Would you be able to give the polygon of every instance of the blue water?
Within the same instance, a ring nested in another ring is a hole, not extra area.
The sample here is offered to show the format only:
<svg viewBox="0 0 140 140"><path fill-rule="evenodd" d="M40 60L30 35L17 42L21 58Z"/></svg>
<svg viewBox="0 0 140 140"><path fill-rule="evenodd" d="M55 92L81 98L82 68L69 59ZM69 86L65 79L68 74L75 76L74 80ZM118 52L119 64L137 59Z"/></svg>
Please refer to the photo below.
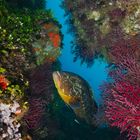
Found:
<svg viewBox="0 0 140 140"><path fill-rule="evenodd" d="M75 40L74 39L74 36L66 31L68 31L68 24L66 24L66 21L68 17L64 17L65 12L60 6L62 2L62 0L47 0L47 8L51 9L54 15L54 16L59 22L62 26L62 28L61 30L64 35L64 39L63 41L64 45L63 47L62 54L59 58L60 61L62 65L62 70L67 71L73 72L80 75L81 76L86 80L88 81L94 92L94 96L97 103L100 103L101 101L100 93L99 88L103 81L106 81L107 77L106 69L107 63L100 61L102 60L97 59L94 64L91 68L87 68L87 65L85 64L81 65L81 63L79 59L77 62L73 62L73 58L74 58L73 54L71 52L71 41Z"/></svg>

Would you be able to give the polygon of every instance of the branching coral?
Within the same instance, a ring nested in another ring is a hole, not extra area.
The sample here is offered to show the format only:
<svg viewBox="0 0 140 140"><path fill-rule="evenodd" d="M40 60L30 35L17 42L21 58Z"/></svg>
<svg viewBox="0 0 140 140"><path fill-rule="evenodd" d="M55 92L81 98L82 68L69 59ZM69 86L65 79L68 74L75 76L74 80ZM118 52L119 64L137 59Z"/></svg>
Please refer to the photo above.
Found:
<svg viewBox="0 0 140 140"><path fill-rule="evenodd" d="M53 87L54 89L52 78L52 69L51 64L56 60L60 53L62 42L62 38L60 30L60 26L53 17L49 9L44 10L42 6L45 6L44 0L27 0L29 5L26 4L26 0L21 0L20 2L17 0L1 0L0 3L0 55L1 58L0 61L0 124L2 121L2 128L0 128L0 139L7 139L20 140L22 135L18 132L20 125L17 120L21 120L22 116L25 121L26 121L31 133L38 133L34 139L43 139L47 137L48 133L48 126L44 123L44 118L46 117L46 113L45 106L49 104L52 99ZM16 112L13 111L11 100L19 102L22 108L18 108ZM23 135L23 139L32 139L26 134L27 130L25 125L25 130L24 127L24 122L22 122L21 130L24 130L25 137ZM1 107L2 104L2 107L7 106L5 113ZM12 113L7 117L7 112L12 110ZM29 79L31 84L29 92L29 86L28 81ZM3 121L5 121L7 126L3 125ZM35 66L38 64L39 68ZM30 71L32 72L29 77ZM28 107L28 102L29 100L29 107ZM33 3L32 7L30 4ZM8 77L9 81L6 79ZM45 117L43 117L45 112ZM47 62L47 64L43 64ZM7 108L11 108L8 110Z"/></svg>
<svg viewBox="0 0 140 140"><path fill-rule="evenodd" d="M139 136L140 130L139 132L140 124L140 89L138 86L134 86L129 83L125 82L116 82L112 84L108 84L102 89L104 94L104 100L106 107L105 113L108 120L111 125L111 126L115 126L120 128L121 130L121 132L127 131L128 132L129 140L135 140L135 138Z"/></svg>
<svg viewBox="0 0 140 140"><path fill-rule="evenodd" d="M55 132L56 125L54 118L51 117L50 111L50 107L52 106L54 94L54 85L52 77L52 73L53 69L59 69L55 67L57 66L56 64L58 63L55 63L53 67L52 63L46 63L44 64L39 66L31 71L30 76L30 91L31 99L29 102L29 111L27 115L27 123L29 123L29 128L35 131L32 132L33 136L33 138L37 138L39 139L46 138L47 136L48 140L52 132L54 138L56 134L54 134L59 128L56 129L56 131ZM32 102L32 98L35 99L39 99L37 104L40 104L45 101L44 105L43 103L43 108L42 112L40 112L42 108L38 111L37 108L38 108L35 102L34 103L30 103ZM35 122L35 125L34 125L34 121L35 121L37 120L37 122ZM52 126L52 122L53 124L55 126ZM26 117L25 115L25 119L26 121ZM42 113L42 116L38 116L41 115ZM45 106L46 108L46 109L44 108ZM36 111L33 110L35 109ZM39 115L38 113L39 111ZM35 118L37 117L37 119ZM31 123L31 127L30 125Z"/></svg>
<svg viewBox="0 0 140 140"><path fill-rule="evenodd" d="M27 112L25 116L24 118L31 129L41 127L42 123L42 117L45 111L44 104L46 104L46 100L48 103L52 95L53 89L50 90L50 85L53 85L50 77L51 77L52 73L51 64L42 69L38 76L34 71L32 76L38 77L42 76L42 83L39 83L39 79L35 78L34 79L33 85L37 86L37 90L31 85L32 90L31 91L31 97L30 97L28 79L29 81L29 75L28 75L30 71L35 69L36 65L35 53L33 53L33 48L32 44L37 41L41 38L43 43L46 48L45 54L47 52L51 62L55 60L59 53L61 44L60 26L55 22L50 30L45 28L47 27L43 24L49 23L45 20L55 21L54 20L50 11L51 10L31 10L24 8L17 8L23 2L20 3L16 0L2 0L0 3L0 55L1 59L0 60L0 104L2 100L2 106L6 102L9 108L12 109L11 100L20 102L21 109L18 109L13 115L13 111L8 117L10 118L7 123L8 126L2 125L2 128L0 128L0 139L16 139L20 140L21 134L17 132L20 125L17 120L21 120L25 112ZM46 39L45 42L42 38L44 37L43 31L45 30ZM42 96L42 92L47 94L44 100ZM54 37L50 35L50 40L48 32L54 33ZM28 105L27 97L29 97L29 110L27 113ZM14 119L13 126L10 120ZM41 94L37 93L36 95L36 91L41 91ZM3 113L0 106L0 114ZM43 84L40 86L44 89L40 89L39 84ZM27 134L27 139L31 139ZM37 0L31 2L34 2L37 4ZM43 2L44 0L38 1L40 2L38 3ZM5 113L3 117L7 117ZM24 131L24 127L20 128ZM9 136L8 131L11 135L11 137ZM18 113L20 115L15 117ZM0 115L0 122L2 122L1 119ZM38 68L35 70L38 72ZM26 129L24 133L26 135ZM9 81L6 79L8 77ZM28 92L29 94L24 94ZM35 94L32 93L35 91ZM10 7L14 7L13 9ZM51 49L49 48L51 45ZM39 48L35 48L36 50ZM11 130L13 133L12 135Z"/></svg>
<svg viewBox="0 0 140 140"><path fill-rule="evenodd" d="M139 40L140 40L139 36L136 38L132 38L128 40L121 40L114 44L113 48L114 49L110 50L110 56L113 61L113 64L114 62L116 66L115 70L114 67L108 74L116 80L118 80L131 81L129 82L136 85L140 85L140 61L139 63L140 54L139 56L140 51L139 44L140 46Z"/></svg>
<svg viewBox="0 0 140 140"><path fill-rule="evenodd" d="M52 78L52 67L51 63L46 63L42 65L41 65L33 70L31 71L30 78L30 90L31 98L29 102L29 110L27 115L25 115L25 119L30 129L33 129L40 128L40 130L42 130L44 126L42 122L43 116L43 115L47 115L45 113L45 106L49 105L53 98L53 92L54 86ZM45 116L46 118L48 117L46 116ZM38 131L37 133L39 133Z"/></svg>
<svg viewBox="0 0 140 140"><path fill-rule="evenodd" d="M112 83L105 83L103 88L102 86L102 88L105 106L105 110L106 118L107 118L110 125L113 126L119 127L121 130L121 132L128 132L129 140L134 140L138 137L140 136L140 109L139 111L140 105L140 66L139 57L140 59L139 51L140 53L139 44L139 36L138 36L134 38L130 38L126 40L123 39L113 43L114 44L110 50L109 54L112 61L113 61L113 65L112 66L109 70L109 75L112 79Z"/></svg>
<svg viewBox="0 0 140 140"><path fill-rule="evenodd" d="M50 39L53 44L53 46L57 48L58 46L59 48L60 42L60 35L56 33L52 32L51 31L48 35Z"/></svg>
<svg viewBox="0 0 140 140"><path fill-rule="evenodd" d="M11 82L13 82L17 84L19 84L20 82L20 84L25 86L25 84L28 80L27 76L27 72L32 68L34 67L34 64L32 63L31 62L26 56L26 55L20 52L16 51L12 51L12 52L6 55L7 56L2 56L1 60L0 61L0 67L4 67L6 69L5 73L7 77L8 75L8 78L12 79Z"/></svg>
<svg viewBox="0 0 140 140"><path fill-rule="evenodd" d="M36 96L41 97L41 95L44 99L46 96L46 101L47 99L48 103L51 98L53 91L54 86L52 78L52 68L51 64L47 63L44 63L46 64L40 66L32 71L31 75L30 76L30 84L31 94L32 96Z"/></svg>
<svg viewBox="0 0 140 140"><path fill-rule="evenodd" d="M40 125L42 120L41 120L44 113L44 105L45 101L42 100L44 99L38 98L31 98L29 102L29 105L30 107L27 113L26 115L25 113L24 119L26 122L29 129L37 129Z"/></svg>

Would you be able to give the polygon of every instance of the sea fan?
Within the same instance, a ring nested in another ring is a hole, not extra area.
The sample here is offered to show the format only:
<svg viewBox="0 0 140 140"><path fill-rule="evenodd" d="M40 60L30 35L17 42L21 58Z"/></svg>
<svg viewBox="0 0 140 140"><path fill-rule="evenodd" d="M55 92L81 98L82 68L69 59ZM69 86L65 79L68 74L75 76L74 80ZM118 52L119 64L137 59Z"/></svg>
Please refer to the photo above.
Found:
<svg viewBox="0 0 140 140"><path fill-rule="evenodd" d="M113 63L110 68L109 71L109 75L112 79L112 83L105 83L102 87L101 89L103 93L103 97L105 106L105 114L108 121L111 126L115 126L120 128L122 133L123 132L128 132L128 134L129 140L134 140L140 136L140 68L139 57L140 57L138 52L140 52L139 45L139 36L125 40L124 39L120 40L115 43L114 41L114 45L111 50L110 48L109 54Z"/></svg>
<svg viewBox="0 0 140 140"><path fill-rule="evenodd" d="M52 65L49 63L45 63L45 64L40 66L32 71L30 75L30 85L31 95L34 96L41 97L41 95L44 99L46 96L46 101L49 103L51 101L52 97L52 95L54 87L52 76Z"/></svg>
<svg viewBox="0 0 140 140"><path fill-rule="evenodd" d="M110 69L109 74L114 80L124 81L128 81L133 84L136 85L140 85L140 64L139 60L140 56L140 50L139 46L140 46L139 40L140 42L140 37L138 36L139 37L129 39L127 40L120 40L115 43L109 53L110 57L115 65L115 69Z"/></svg>
<svg viewBox="0 0 140 140"><path fill-rule="evenodd" d="M102 88L104 101L106 107L105 112L106 117L110 125L113 126L117 127L121 129L121 132L123 132L127 131L128 133L129 140L134 140L139 136L140 130L139 132L140 124L140 87L132 85L128 82L114 82L116 83L111 83L107 84Z"/></svg>
<svg viewBox="0 0 140 140"><path fill-rule="evenodd" d="M27 113L24 117L24 119L26 122L29 129L36 129L41 125L42 119L44 113L45 101L43 99L39 98L31 98L29 102L29 109Z"/></svg>

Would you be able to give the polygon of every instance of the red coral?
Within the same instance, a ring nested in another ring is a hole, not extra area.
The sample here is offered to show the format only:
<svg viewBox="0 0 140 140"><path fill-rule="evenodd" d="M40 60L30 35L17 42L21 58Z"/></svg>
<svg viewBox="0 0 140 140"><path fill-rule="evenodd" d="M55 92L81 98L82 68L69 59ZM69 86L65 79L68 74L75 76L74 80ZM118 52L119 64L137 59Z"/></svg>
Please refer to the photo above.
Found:
<svg viewBox="0 0 140 140"><path fill-rule="evenodd" d="M115 43L112 50L110 52L110 56L117 67L115 70L109 72L109 75L115 79L116 81L116 77L118 77L122 80L124 81L128 81L136 85L140 85L140 63L139 59L140 47L139 49L140 44L138 40L139 40L139 38L135 38L134 40L133 38L128 40L125 41L125 40ZM124 75L124 71L125 69L126 73Z"/></svg>
<svg viewBox="0 0 140 140"><path fill-rule="evenodd" d="M129 140L135 140L137 136L138 138L140 135L140 67L139 54L140 50L139 48L140 44L139 42L140 38L138 36L137 38L133 38L126 40L120 40L115 43L114 41L114 44L111 49L109 53L111 58L112 58L114 64L109 71L109 76L113 79L114 83L108 83L104 84L102 88L104 101L106 107L105 112L107 119L111 126L115 126L120 128L122 133L123 132L127 131L128 132Z"/></svg>
<svg viewBox="0 0 140 140"><path fill-rule="evenodd" d="M130 83L124 82L116 82L112 84L107 84L102 88L103 92L103 96L106 108L105 111L106 116L111 126L115 126L120 128L121 130L121 132L127 131L128 132L129 140L135 140L138 135L139 135L140 119L140 87L131 85Z"/></svg>
<svg viewBox="0 0 140 140"><path fill-rule="evenodd" d="M56 33L52 32L51 31L48 35L53 44L53 46L57 48L58 46L59 48L60 40L60 35Z"/></svg>
<svg viewBox="0 0 140 140"><path fill-rule="evenodd" d="M24 115L24 119L27 123L29 129L35 129L39 127L41 123L42 117L44 113L44 103L45 103L42 99L38 98L32 98L29 102L29 110L25 116Z"/></svg>
<svg viewBox="0 0 140 140"><path fill-rule="evenodd" d="M4 75L0 75L0 86L4 91L6 89L9 83L7 79L6 79Z"/></svg>

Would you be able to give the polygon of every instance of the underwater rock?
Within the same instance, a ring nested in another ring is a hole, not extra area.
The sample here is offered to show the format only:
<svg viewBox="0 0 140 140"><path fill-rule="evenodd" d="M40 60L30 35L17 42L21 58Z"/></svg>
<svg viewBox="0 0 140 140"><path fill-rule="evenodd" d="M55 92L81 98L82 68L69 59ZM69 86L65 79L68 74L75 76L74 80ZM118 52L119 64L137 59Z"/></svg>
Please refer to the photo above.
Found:
<svg viewBox="0 0 140 140"><path fill-rule="evenodd" d="M53 91L54 86L52 76L52 65L50 63L46 63L44 64L39 66L31 71L30 78L30 92L31 96L42 97L47 100L45 101L49 103L52 99Z"/></svg>
<svg viewBox="0 0 140 140"><path fill-rule="evenodd" d="M128 40L120 40L115 43L114 42L113 48L115 49L110 50L109 54L110 58L115 65L114 67L110 67L109 76L113 78L116 81L128 81L133 84L139 86L140 84L140 60L139 62L140 54L140 47L139 49L140 43L140 36L137 36L137 37L126 39Z"/></svg>
<svg viewBox="0 0 140 140"><path fill-rule="evenodd" d="M27 125L28 128L31 129L36 129L40 126L42 117L44 113L45 109L44 111L44 107L45 101L40 98L31 98L29 102L29 108L28 112L24 115L24 120L26 121Z"/></svg>
<svg viewBox="0 0 140 140"><path fill-rule="evenodd" d="M58 48L53 47L51 44L50 45L47 39L45 43L45 40L39 40L35 42L34 41L33 46L35 55L37 59L37 63L38 65L42 64L46 62L53 62L57 59L60 54L61 50L58 46ZM43 43L44 41L44 45Z"/></svg>
<svg viewBox="0 0 140 140"><path fill-rule="evenodd" d="M41 24L40 39L36 40L33 44L32 42L33 50L33 51L36 57L37 63L38 65L42 64L46 62L54 62L58 57L61 53L61 44L62 46L61 42L62 38L61 36L59 27L54 23L52 22L48 23L43 23Z"/></svg>
<svg viewBox="0 0 140 140"><path fill-rule="evenodd" d="M49 122L50 120L54 122L55 121L51 118L50 117L49 106L53 100L54 88L54 86L52 76L52 64L50 63L45 63L41 65L32 70L30 74L29 81L30 88L29 103L29 110L25 116L24 117L25 122L27 123L27 127L31 133L32 138L36 140L36 138L40 139L44 139L49 137L51 132L52 134L53 132L51 131L55 131L56 130L51 130ZM56 125L56 123L53 124Z"/></svg>
<svg viewBox="0 0 140 140"><path fill-rule="evenodd" d="M67 0L63 2L63 7L67 13L69 17L67 22L70 26L70 30L69 31L73 33L74 31L75 39L73 42L73 46L72 51L74 55L74 62L78 59L87 64L87 66L91 66L94 62L95 59L99 57L102 58L106 58L104 59L109 60L108 52L113 48L112 46L112 42L116 42L120 39L128 39L132 37L133 36L135 37L140 34L140 1L129 0L98 0L100 1L95 0L91 1L92 0L86 1L87 0L77 1ZM107 50L106 52L103 50Z"/></svg>
<svg viewBox="0 0 140 140"><path fill-rule="evenodd" d="M30 61L29 60L24 53L16 51L14 51L10 53L5 56L2 55L2 56L0 60L0 67L2 67L6 69L5 75L9 78L13 80L10 81L18 84L20 83L23 87L23 84L25 87L25 82L26 82L28 78L27 79L28 75L27 77L27 72L34 67Z"/></svg>

